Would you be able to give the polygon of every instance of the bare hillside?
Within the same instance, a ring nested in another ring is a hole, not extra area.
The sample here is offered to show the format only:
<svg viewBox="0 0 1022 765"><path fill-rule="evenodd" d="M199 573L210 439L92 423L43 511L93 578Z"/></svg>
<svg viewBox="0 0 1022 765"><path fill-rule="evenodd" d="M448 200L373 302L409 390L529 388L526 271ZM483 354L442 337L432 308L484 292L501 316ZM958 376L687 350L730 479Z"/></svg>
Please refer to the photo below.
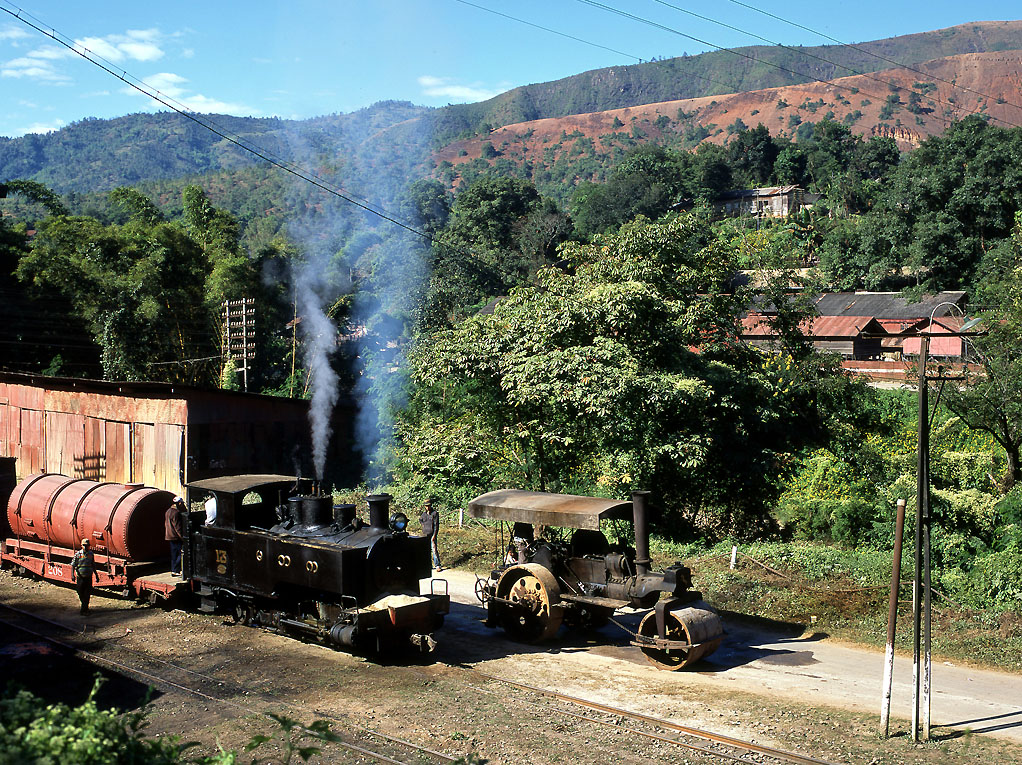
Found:
<svg viewBox="0 0 1022 765"><path fill-rule="evenodd" d="M828 83L818 82L732 94L680 100L578 115L522 122L495 129L489 135L455 142L435 153L435 162L458 164L482 158L492 161L503 158L517 164L529 161L548 165L564 157L590 152L611 153L647 140L693 147L706 140L721 144L744 126L752 129L762 122L772 134L798 138L799 126L829 118L847 124L856 135L893 137L903 150L910 150L928 136L939 134L951 123L976 112L989 115L993 123L1008 127L1022 125L1022 51L961 54L925 62L911 69L896 69L835 79Z"/></svg>

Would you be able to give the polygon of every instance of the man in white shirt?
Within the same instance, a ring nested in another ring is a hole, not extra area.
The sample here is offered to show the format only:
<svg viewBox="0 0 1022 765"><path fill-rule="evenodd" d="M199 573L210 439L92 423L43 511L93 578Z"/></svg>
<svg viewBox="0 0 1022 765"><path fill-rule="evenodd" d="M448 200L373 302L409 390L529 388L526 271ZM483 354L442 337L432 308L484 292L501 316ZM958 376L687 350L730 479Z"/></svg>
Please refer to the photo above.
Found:
<svg viewBox="0 0 1022 765"><path fill-rule="evenodd" d="M213 525L217 515L217 503L215 495L211 495L206 501L204 505L206 516L205 525Z"/></svg>

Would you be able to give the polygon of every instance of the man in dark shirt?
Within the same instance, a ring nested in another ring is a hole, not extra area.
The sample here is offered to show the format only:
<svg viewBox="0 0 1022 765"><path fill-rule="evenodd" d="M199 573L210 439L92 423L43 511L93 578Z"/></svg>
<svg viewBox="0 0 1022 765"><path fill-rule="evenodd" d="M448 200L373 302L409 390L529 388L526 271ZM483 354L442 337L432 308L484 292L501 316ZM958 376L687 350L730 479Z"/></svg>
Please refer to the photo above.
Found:
<svg viewBox="0 0 1022 765"><path fill-rule="evenodd" d="M183 497L176 496L166 512L165 519L165 539L170 543L171 571L172 575L177 576L181 575L181 560L183 533L183 515L185 511Z"/></svg>
<svg viewBox="0 0 1022 765"><path fill-rule="evenodd" d="M94 556L90 548L89 539L82 539L81 544L81 549L75 553L72 559L72 580L75 584L81 604L80 613L84 614L88 613L93 586L93 579L95 567Z"/></svg>
<svg viewBox="0 0 1022 765"><path fill-rule="evenodd" d="M439 516L439 512L434 507L432 498L428 498L424 506L424 509L420 517L420 521L422 528L422 536L430 538L430 545L433 568L438 571L443 570L440 560L438 550Z"/></svg>

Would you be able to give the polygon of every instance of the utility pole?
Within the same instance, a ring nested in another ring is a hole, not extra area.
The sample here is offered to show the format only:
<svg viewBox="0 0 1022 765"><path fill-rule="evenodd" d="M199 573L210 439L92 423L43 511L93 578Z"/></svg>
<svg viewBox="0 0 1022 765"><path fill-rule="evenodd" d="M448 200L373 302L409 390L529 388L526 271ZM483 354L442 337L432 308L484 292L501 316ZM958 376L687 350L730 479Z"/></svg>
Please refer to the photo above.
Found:
<svg viewBox="0 0 1022 765"><path fill-rule="evenodd" d="M248 390L248 372L255 353L255 299L246 297L236 300L225 300L223 304L224 318L224 357L240 363L239 369L242 373L244 392Z"/></svg>
<svg viewBox="0 0 1022 765"><path fill-rule="evenodd" d="M912 740L918 743L920 732L920 707L924 705L924 740L928 740L931 667L930 662L930 602L929 541L929 425L928 384L926 368L930 335L924 333L920 339L918 409L917 497L915 525L914 575L913 588L913 687ZM925 667L921 663L921 633L924 609L926 626L925 635Z"/></svg>

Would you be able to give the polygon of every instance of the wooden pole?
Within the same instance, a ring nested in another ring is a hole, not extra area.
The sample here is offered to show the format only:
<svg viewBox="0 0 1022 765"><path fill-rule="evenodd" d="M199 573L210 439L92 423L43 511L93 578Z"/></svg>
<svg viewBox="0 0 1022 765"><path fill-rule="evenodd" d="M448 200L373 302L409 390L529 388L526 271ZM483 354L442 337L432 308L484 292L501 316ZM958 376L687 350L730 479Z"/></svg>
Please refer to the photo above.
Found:
<svg viewBox="0 0 1022 765"><path fill-rule="evenodd" d="M901 567L906 499L898 499L897 505L891 586L890 591L887 639L883 685L883 696L881 714L881 722L882 734L885 738L889 737L889 723L893 681L894 647L901 573Z"/></svg>

